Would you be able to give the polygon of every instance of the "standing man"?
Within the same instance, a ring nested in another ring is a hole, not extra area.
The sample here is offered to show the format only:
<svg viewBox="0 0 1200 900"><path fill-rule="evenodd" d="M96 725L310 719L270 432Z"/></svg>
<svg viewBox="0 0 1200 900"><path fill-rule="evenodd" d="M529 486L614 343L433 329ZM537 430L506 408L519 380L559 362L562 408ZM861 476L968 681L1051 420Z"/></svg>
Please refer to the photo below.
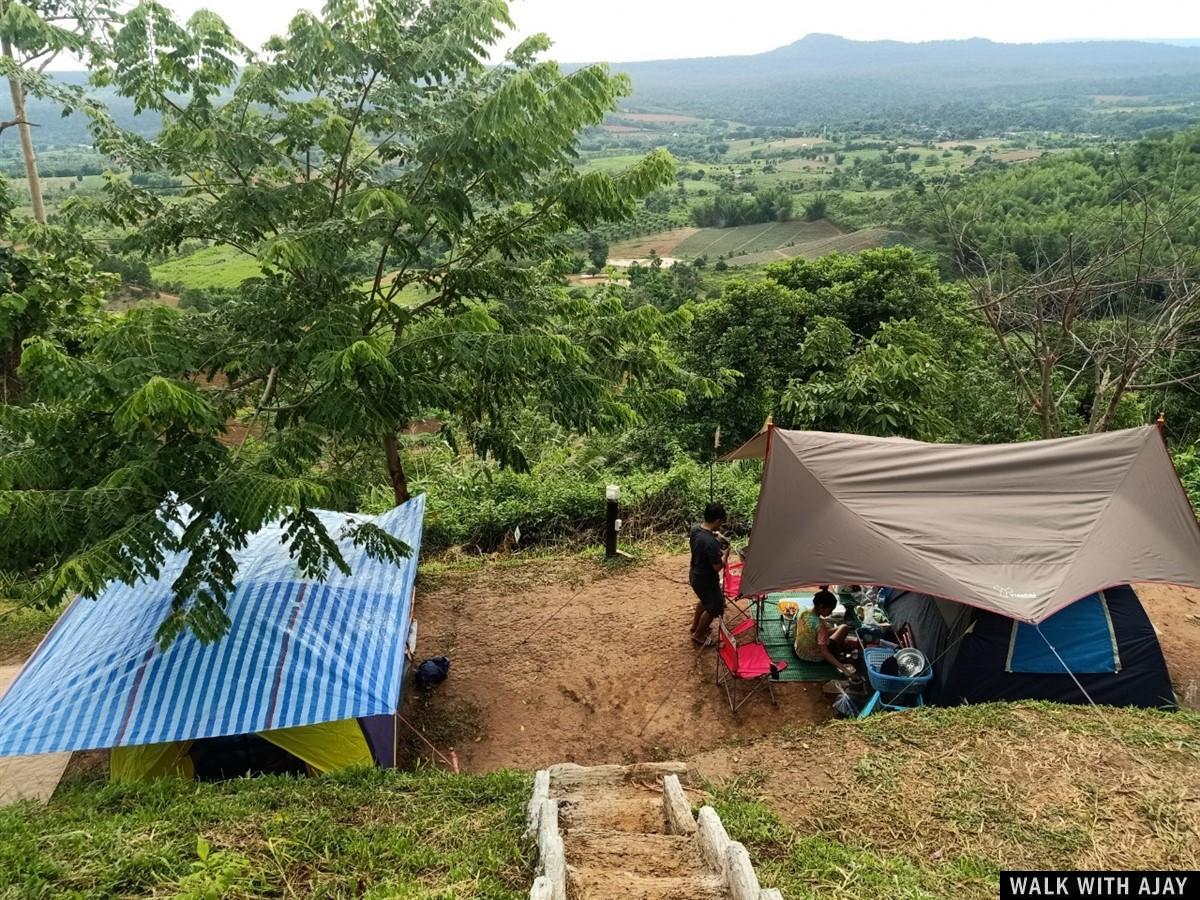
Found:
<svg viewBox="0 0 1200 900"><path fill-rule="evenodd" d="M691 632L692 640L701 647L707 643L712 621L723 614L725 606L720 574L724 567L729 545L717 534L726 521L726 510L720 503L710 502L704 509L704 521L690 529L689 536L691 551L689 581L698 598L694 615Z"/></svg>

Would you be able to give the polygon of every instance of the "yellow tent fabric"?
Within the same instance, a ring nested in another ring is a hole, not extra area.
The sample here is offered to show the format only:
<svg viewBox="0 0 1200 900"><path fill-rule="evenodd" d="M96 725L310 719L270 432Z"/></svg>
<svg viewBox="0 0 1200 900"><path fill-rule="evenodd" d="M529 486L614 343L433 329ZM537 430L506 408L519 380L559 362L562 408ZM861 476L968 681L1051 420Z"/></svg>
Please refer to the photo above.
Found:
<svg viewBox="0 0 1200 900"><path fill-rule="evenodd" d="M174 776L190 780L195 776L191 758L187 754L192 742L187 740L144 745L117 747L112 749L110 759L110 779L114 781L141 781L159 777Z"/></svg>
<svg viewBox="0 0 1200 900"><path fill-rule="evenodd" d="M302 760L320 773L356 765L374 765L374 759L357 719L351 718L342 720L261 732L260 736Z"/></svg>
<svg viewBox="0 0 1200 900"><path fill-rule="evenodd" d="M319 774L355 765L374 765L374 760L358 721L352 718L343 720L262 732L260 736L302 760ZM181 777L190 781L194 776L194 768L189 754L191 740L112 748L110 762L110 778L114 781L142 781L160 777Z"/></svg>

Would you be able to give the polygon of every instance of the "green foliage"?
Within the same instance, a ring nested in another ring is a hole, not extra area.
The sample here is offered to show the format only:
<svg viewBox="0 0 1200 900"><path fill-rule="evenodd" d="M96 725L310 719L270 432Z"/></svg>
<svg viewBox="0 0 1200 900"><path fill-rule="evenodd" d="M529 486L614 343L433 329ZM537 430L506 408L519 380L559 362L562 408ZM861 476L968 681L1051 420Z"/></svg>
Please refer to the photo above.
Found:
<svg viewBox="0 0 1200 900"><path fill-rule="evenodd" d="M710 469L676 450L666 468L644 469L629 452L612 454L587 447L549 449L527 473L505 470L481 460L461 460L446 446L433 446L410 453L414 489L428 491L424 546L435 551L459 546L473 552L490 552L502 546L517 526L521 531L521 546L574 540L597 541L604 525L606 484L617 483L622 487L621 513L626 535L634 538L661 532L683 534L709 499ZM757 500L760 471L755 463L733 465L720 464L713 468L714 492L731 513L730 531L737 533L748 530ZM366 507L384 509L390 502L387 488L379 486L372 490Z"/></svg>
<svg viewBox="0 0 1200 900"><path fill-rule="evenodd" d="M96 267L99 271L115 273L123 283L149 287L152 283L152 278L149 266L144 260L118 255L109 255L98 262Z"/></svg>
<svg viewBox="0 0 1200 900"><path fill-rule="evenodd" d="M1194 508L1200 510L1200 449L1193 443L1174 453L1173 459L1182 484Z"/></svg>
<svg viewBox="0 0 1200 900"><path fill-rule="evenodd" d="M853 347L853 335L840 320L821 317L813 318L801 351L815 371L806 381L793 383L784 395L783 404L796 426L816 430L838 430L881 435L900 435L935 441L952 432L951 423L944 417L945 399L953 384L951 371L935 338L924 331L912 320L888 321L862 346Z"/></svg>
<svg viewBox="0 0 1200 900"><path fill-rule="evenodd" d="M661 259L656 259L646 266L635 263L625 271L630 282L630 289L625 296L625 304L634 306L647 304L665 311L672 311L700 296L700 277L697 268L681 264L663 266Z"/></svg>
<svg viewBox="0 0 1200 900"><path fill-rule="evenodd" d="M609 248L607 242L597 234L593 233L588 240L588 255L593 268L598 271L604 268L607 263L609 252Z"/></svg>
<svg viewBox="0 0 1200 900"><path fill-rule="evenodd" d="M831 254L814 261L795 259L768 266L766 279L729 281L718 299L698 306L684 355L685 366L724 385L720 397L690 403L666 428L694 452L708 454L716 427L720 426L725 447L734 446L754 434L771 414L779 425L944 440L1013 440L1021 434L1017 402L984 332L961 289L942 282L933 264L907 248L895 247L852 255Z"/></svg>
<svg viewBox="0 0 1200 900"><path fill-rule="evenodd" d="M16 606L0 600L0 660L19 663L25 660L53 625L61 610L50 610L24 606Z"/></svg>
<svg viewBox="0 0 1200 900"><path fill-rule="evenodd" d="M690 322L688 313L626 307L618 297L571 298L557 281L568 252L562 235L631 216L646 195L673 181L673 159L658 151L613 174L574 169L576 134L601 120L628 89L628 80L592 65L566 73L540 57L549 42L532 36L490 66L490 50L511 26L506 5L496 0L331 4L319 15L303 12L256 58L207 10L177 24L165 7L148 0L130 10L93 77L162 120L154 138L123 129L101 109L89 107L98 146L146 178L109 177L100 196L73 198L63 214L71 224L125 229L124 248L154 257L190 243L207 248L152 272L160 284L220 253L220 277L189 284L237 289L218 304L195 304L186 315L158 307L103 320L71 346L48 337L26 345L20 367L34 405L5 410L0 439L14 454L0 462L0 546L5 578L21 596L52 602L75 592L93 597L107 581L157 575L167 551L184 552L172 612L159 633L164 644L186 627L210 641L225 629L224 602L234 582L233 551L267 520L283 516L288 546L302 570L313 577L346 565L311 509L345 501L347 473L388 472L396 503L408 494L395 436L409 423L452 416L475 452L516 468L527 464L515 436L515 419L527 408L574 432L629 426L649 406L680 402L682 388L705 391L676 361L667 341ZM370 551L391 558L402 551L374 532L356 535ZM165 197L151 185L161 178L182 181L181 195Z"/></svg>
<svg viewBox="0 0 1200 900"><path fill-rule="evenodd" d="M7 189L7 183L0 179L0 282L0 403L15 401L23 394L23 385L17 371L24 341L37 337L49 337L67 344L77 342L81 331L93 318L116 279L93 271L91 263L94 252L89 244L72 232L59 226L21 225L12 218L13 200Z"/></svg>
<svg viewBox="0 0 1200 900"><path fill-rule="evenodd" d="M692 221L699 227L711 227L722 228L767 222L786 222L792 218L794 197L786 190L780 188L758 192L752 196L742 193L723 192L694 206L692 210Z"/></svg>
<svg viewBox="0 0 1200 900"><path fill-rule="evenodd" d="M298 896L325 897L355 895L424 898L453 896L462 900L516 900L527 895L533 868L533 850L522 840L523 812L530 788L529 775L507 772L484 775L452 775L428 770L405 772L363 769L316 778L263 777L200 785L169 778L147 784L77 784L62 789L48 806L23 805L0 808L0 895L15 898L56 897L249 897L286 889Z"/></svg>
<svg viewBox="0 0 1200 900"><path fill-rule="evenodd" d="M804 215L805 220L810 222L819 220L825 218L828 212L828 200L823 196L818 195L806 204Z"/></svg>
<svg viewBox="0 0 1200 900"><path fill-rule="evenodd" d="M244 889L256 887L246 876L250 867L250 859L233 851L212 851L211 845L202 837L198 837L196 851L197 859L192 863L190 871L178 881L178 889L174 895L175 900L220 900L236 889Z"/></svg>

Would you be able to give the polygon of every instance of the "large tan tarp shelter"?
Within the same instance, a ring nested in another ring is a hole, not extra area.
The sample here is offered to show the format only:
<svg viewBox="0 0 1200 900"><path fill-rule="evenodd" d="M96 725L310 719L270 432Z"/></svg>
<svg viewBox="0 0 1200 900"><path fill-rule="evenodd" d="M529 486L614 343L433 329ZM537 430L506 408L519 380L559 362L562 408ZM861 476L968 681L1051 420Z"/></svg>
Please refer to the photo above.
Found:
<svg viewBox="0 0 1200 900"><path fill-rule="evenodd" d="M1093 435L1002 445L929 444L905 439L786 430L769 426L725 459L765 458L764 474L742 582L742 592L752 595L814 583L883 584L951 599L1036 624L1076 600L1113 585L1151 581L1200 586L1200 529L1157 427L1151 426Z"/></svg>

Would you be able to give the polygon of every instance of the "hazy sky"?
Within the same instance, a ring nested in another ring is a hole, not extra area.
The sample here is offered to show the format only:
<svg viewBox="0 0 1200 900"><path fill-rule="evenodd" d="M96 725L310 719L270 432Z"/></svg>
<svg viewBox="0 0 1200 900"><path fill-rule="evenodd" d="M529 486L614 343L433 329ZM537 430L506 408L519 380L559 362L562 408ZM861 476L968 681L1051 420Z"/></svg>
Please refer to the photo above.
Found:
<svg viewBox="0 0 1200 900"><path fill-rule="evenodd" d="M788 43L814 31L858 39L921 40L978 37L1017 42L1088 38L1200 38L1200 3L1195 0L1140 0L1132 5L1103 0L1007 0L989 3L978 0L585 0L509 0L520 33L546 32L555 40L554 58L563 61L616 61L761 52ZM183 17L204 5L228 20L239 38L254 46L283 29L298 7L319 8L320 0L298 3L291 0L163 0Z"/></svg>

